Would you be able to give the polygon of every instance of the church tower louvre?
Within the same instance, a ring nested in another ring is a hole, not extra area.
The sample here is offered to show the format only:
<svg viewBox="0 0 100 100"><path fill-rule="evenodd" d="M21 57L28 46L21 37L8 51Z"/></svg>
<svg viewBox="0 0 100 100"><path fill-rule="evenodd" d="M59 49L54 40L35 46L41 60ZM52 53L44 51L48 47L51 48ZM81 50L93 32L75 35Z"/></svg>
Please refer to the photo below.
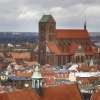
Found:
<svg viewBox="0 0 100 100"><path fill-rule="evenodd" d="M55 35L56 23L53 17L51 16L53 15L43 15L39 22L39 43L38 58L38 62L42 65L46 64L47 60L47 59L46 56L47 58L46 52L46 48L47 42L50 42L54 40Z"/></svg>

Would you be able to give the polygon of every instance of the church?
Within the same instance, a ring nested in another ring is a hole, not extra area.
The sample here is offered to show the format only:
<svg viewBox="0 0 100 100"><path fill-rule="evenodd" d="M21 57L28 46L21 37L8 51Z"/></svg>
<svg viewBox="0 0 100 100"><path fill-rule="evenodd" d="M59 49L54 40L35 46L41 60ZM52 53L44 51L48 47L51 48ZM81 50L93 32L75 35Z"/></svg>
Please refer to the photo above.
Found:
<svg viewBox="0 0 100 100"><path fill-rule="evenodd" d="M92 60L93 64L99 65L100 53L100 49L98 48L91 42L88 30L85 22L84 27L83 29L56 29L56 22L52 15L43 15L39 22L39 41L38 45L34 50L37 56L37 58L38 62L42 65L48 64L53 65L64 65L68 63L83 63L89 64Z"/></svg>

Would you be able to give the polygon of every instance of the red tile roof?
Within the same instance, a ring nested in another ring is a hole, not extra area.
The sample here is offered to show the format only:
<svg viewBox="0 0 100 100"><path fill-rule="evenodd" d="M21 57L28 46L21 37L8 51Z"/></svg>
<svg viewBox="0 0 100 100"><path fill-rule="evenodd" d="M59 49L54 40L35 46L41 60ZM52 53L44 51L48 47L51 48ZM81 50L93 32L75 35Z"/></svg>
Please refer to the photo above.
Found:
<svg viewBox="0 0 100 100"><path fill-rule="evenodd" d="M74 100L82 100L79 92L76 84L69 84L71 85L66 85L54 87L45 88L44 90L44 94L41 99L42 100L73 100L73 96L74 96Z"/></svg>
<svg viewBox="0 0 100 100"><path fill-rule="evenodd" d="M89 67L91 66L89 66L83 65L77 68L78 71L87 72L97 72L99 70L98 67L94 66Z"/></svg>
<svg viewBox="0 0 100 100"><path fill-rule="evenodd" d="M14 52L12 52L11 55L13 59L30 59L31 58L31 54L27 52L20 53Z"/></svg>
<svg viewBox="0 0 100 100"><path fill-rule="evenodd" d="M0 69L6 68L7 66L8 65L4 63L0 63Z"/></svg>
<svg viewBox="0 0 100 100"><path fill-rule="evenodd" d="M31 77L33 73L34 72L28 72L30 73L23 71L25 72L19 71L15 71L15 75L18 77Z"/></svg>
<svg viewBox="0 0 100 100"><path fill-rule="evenodd" d="M77 77L77 81L81 81L82 84L91 84L100 78L100 77Z"/></svg>
<svg viewBox="0 0 100 100"><path fill-rule="evenodd" d="M69 39L67 38L72 39L79 39L77 38L82 39L88 39L89 37L89 33L85 30L79 29L81 30L77 29L57 29L56 32L56 38L59 39Z"/></svg>
<svg viewBox="0 0 100 100"><path fill-rule="evenodd" d="M91 69L91 67L84 64L83 64L77 68L78 71L87 72L89 72Z"/></svg>
<svg viewBox="0 0 100 100"><path fill-rule="evenodd" d="M75 53L79 46L78 44L72 43L73 44L69 45L69 52L71 53Z"/></svg>
<svg viewBox="0 0 100 100"><path fill-rule="evenodd" d="M4 93L0 94L0 100L39 100L39 96L37 95L35 91L27 90L28 91L22 90L24 91L20 91L9 93Z"/></svg>
<svg viewBox="0 0 100 100"><path fill-rule="evenodd" d="M0 100L73 100L73 96L74 98L74 100L82 100L80 95L80 91L79 93L78 88L76 84L69 84L71 85L67 85L52 87L44 88L43 91L43 96L39 97L34 90L25 90L9 93L4 93L0 94Z"/></svg>
<svg viewBox="0 0 100 100"><path fill-rule="evenodd" d="M65 48L66 50L67 51L63 51L62 47L52 43L48 43L48 48L49 46L50 51L56 55L72 55L78 47L78 45L74 44L70 45Z"/></svg>
<svg viewBox="0 0 100 100"><path fill-rule="evenodd" d="M96 47L88 46L90 47L86 47L84 51L86 55L93 55L97 53L98 51Z"/></svg>
<svg viewBox="0 0 100 100"><path fill-rule="evenodd" d="M100 100L100 91L97 92L92 94L91 99L89 100Z"/></svg>
<svg viewBox="0 0 100 100"><path fill-rule="evenodd" d="M52 43L48 43L48 47L52 53L56 54L60 54L61 53L60 49L57 45Z"/></svg>

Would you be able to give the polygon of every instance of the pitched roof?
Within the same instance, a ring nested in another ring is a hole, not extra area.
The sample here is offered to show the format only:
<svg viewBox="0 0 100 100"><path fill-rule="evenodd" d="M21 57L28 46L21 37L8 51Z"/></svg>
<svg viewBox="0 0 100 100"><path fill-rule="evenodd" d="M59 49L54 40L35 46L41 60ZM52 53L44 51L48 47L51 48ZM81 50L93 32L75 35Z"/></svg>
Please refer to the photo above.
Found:
<svg viewBox="0 0 100 100"><path fill-rule="evenodd" d="M40 97L38 96L34 90L25 90L9 93L4 93L0 94L0 100L73 100L73 96L74 96L74 100L82 100L80 95L80 91L79 93L78 88L76 84L69 84L71 85L67 85L52 87L44 88L43 91L43 95ZM73 90L74 88L74 92Z"/></svg>
<svg viewBox="0 0 100 100"><path fill-rule="evenodd" d="M69 39L67 38L72 39L79 39L77 38L82 39L84 38L85 39L89 38L89 34L86 30L82 29L84 30L80 29L56 29L56 38L59 39Z"/></svg>
<svg viewBox="0 0 100 100"><path fill-rule="evenodd" d="M27 52L20 53L16 52L12 52L11 55L13 59L30 59L31 58L31 54Z"/></svg>
<svg viewBox="0 0 100 100"><path fill-rule="evenodd" d="M0 63L0 69L6 68L7 66L7 64L5 63Z"/></svg>
<svg viewBox="0 0 100 100"><path fill-rule="evenodd" d="M19 71L15 71L15 75L18 77L28 77L26 78L30 77L29 78L32 76L32 72L27 72L23 71L25 72Z"/></svg>
<svg viewBox="0 0 100 100"><path fill-rule="evenodd" d="M78 80L82 81L82 83L86 80L88 80L90 84L91 83L92 84L94 82L100 78L100 77L77 77L77 81Z"/></svg>
<svg viewBox="0 0 100 100"><path fill-rule="evenodd" d="M21 90L23 91L19 91L10 93L4 93L0 94L0 100L39 100L39 97L33 89L33 91L29 90L25 91L26 90Z"/></svg>
<svg viewBox="0 0 100 100"><path fill-rule="evenodd" d="M48 47L52 53L56 54L57 55L70 55L74 54L79 47L79 45L74 43L72 43L72 44L65 47L63 48L62 46L51 43L48 43ZM63 49L65 48L65 52Z"/></svg>
<svg viewBox="0 0 100 100"><path fill-rule="evenodd" d="M85 54L88 55L93 55L97 53L98 52L98 48L91 46L87 47L85 49Z"/></svg>
<svg viewBox="0 0 100 100"><path fill-rule="evenodd" d="M76 51L79 47L79 45L74 43L70 43L72 44L68 46L70 54L71 53L75 53Z"/></svg>
<svg viewBox="0 0 100 100"><path fill-rule="evenodd" d="M57 46L57 45L52 43L48 43L48 47L52 53L56 54L60 54L61 52L59 46Z"/></svg>
<svg viewBox="0 0 100 100"><path fill-rule="evenodd" d="M92 94L91 99L89 100L100 100L100 91L97 92Z"/></svg>
<svg viewBox="0 0 100 100"><path fill-rule="evenodd" d="M84 64L82 64L76 69L79 71L85 72L89 72L91 68L91 67L88 66Z"/></svg>
<svg viewBox="0 0 100 100"><path fill-rule="evenodd" d="M73 100L73 96L74 96L74 100L81 100L81 98L80 94L78 90L78 88L76 84L69 84L71 85L67 85L52 87L46 88L44 89L44 93L41 99L42 100ZM74 92L73 90L74 87Z"/></svg>

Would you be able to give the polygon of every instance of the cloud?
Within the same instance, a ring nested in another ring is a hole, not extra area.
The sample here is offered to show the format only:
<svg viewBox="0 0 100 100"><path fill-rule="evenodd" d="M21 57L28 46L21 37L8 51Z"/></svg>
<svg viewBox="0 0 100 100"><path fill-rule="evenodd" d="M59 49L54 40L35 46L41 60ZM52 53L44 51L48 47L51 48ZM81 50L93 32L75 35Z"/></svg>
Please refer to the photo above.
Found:
<svg viewBox="0 0 100 100"><path fill-rule="evenodd" d="M86 12L88 16L98 16L100 13L100 6L96 5L98 6L92 6L88 7Z"/></svg>
<svg viewBox="0 0 100 100"><path fill-rule="evenodd" d="M0 31L38 31L38 22L42 15L45 14L52 14L56 20L57 22L57 27L64 28L83 28L84 20L85 22L85 17L86 17L88 25L89 32L90 31L100 31L99 27L100 25L100 20L99 22L100 14L100 0L56 0L58 1L50 0L1 0L0 3Z"/></svg>

